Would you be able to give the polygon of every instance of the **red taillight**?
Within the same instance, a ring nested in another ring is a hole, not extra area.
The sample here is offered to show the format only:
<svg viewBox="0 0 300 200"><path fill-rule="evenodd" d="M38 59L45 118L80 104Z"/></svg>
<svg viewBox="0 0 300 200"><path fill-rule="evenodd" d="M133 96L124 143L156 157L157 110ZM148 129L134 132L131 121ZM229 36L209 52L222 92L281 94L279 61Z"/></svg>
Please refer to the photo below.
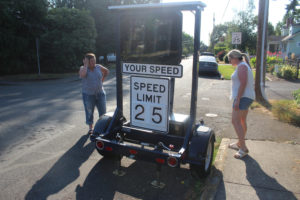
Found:
<svg viewBox="0 0 300 200"><path fill-rule="evenodd" d="M104 143L102 141L98 141L96 142L96 146L99 150L103 150L104 146Z"/></svg>
<svg viewBox="0 0 300 200"><path fill-rule="evenodd" d="M133 150L131 149L129 150L130 154L135 155L139 152L135 151L137 150Z"/></svg>
<svg viewBox="0 0 300 200"><path fill-rule="evenodd" d="M164 164L165 162L165 160L161 158L156 158L156 162L160 164Z"/></svg>
<svg viewBox="0 0 300 200"><path fill-rule="evenodd" d="M174 157L168 157L167 162L170 167L176 167L178 163L178 160Z"/></svg>
<svg viewBox="0 0 300 200"><path fill-rule="evenodd" d="M108 146L106 146L105 149L107 151L112 151L114 149L112 147Z"/></svg>

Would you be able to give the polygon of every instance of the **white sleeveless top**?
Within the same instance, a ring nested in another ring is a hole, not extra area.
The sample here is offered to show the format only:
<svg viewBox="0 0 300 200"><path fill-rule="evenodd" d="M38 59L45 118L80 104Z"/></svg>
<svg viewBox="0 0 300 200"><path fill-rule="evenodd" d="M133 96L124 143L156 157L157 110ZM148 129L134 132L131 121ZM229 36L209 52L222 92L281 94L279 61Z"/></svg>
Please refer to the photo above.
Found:
<svg viewBox="0 0 300 200"><path fill-rule="evenodd" d="M237 67L235 71L232 75L231 77L232 83L231 98L232 100L236 98L238 94L238 92L240 85L240 81L238 75L238 69L241 65L245 65L247 68L247 83L243 94L242 97L246 97L255 100L254 82L254 80L251 68L250 67L246 62L241 62Z"/></svg>

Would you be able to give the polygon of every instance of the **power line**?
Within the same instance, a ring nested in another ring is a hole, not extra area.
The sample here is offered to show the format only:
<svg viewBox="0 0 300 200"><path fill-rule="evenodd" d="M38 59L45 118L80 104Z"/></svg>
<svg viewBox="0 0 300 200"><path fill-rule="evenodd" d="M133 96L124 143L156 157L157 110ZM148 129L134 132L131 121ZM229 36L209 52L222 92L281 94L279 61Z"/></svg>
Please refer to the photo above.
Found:
<svg viewBox="0 0 300 200"><path fill-rule="evenodd" d="M230 2L230 0L228 0L227 4L222 17L221 22L224 18L224 14L225 15L227 9Z"/></svg>

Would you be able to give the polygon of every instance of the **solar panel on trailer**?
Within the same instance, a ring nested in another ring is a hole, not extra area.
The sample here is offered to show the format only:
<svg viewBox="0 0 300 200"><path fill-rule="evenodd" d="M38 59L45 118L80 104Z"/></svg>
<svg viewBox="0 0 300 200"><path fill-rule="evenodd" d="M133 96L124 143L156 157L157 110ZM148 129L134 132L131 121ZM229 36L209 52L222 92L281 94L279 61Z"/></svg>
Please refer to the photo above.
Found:
<svg viewBox="0 0 300 200"><path fill-rule="evenodd" d="M182 35L182 14L180 11L168 10L164 10L163 12L153 11L146 11L136 12L129 14L128 13L121 15L120 19L121 21L121 26L120 30L121 34L121 60L124 62L138 63L157 64L178 65L181 61L181 55L182 51L181 47Z"/></svg>

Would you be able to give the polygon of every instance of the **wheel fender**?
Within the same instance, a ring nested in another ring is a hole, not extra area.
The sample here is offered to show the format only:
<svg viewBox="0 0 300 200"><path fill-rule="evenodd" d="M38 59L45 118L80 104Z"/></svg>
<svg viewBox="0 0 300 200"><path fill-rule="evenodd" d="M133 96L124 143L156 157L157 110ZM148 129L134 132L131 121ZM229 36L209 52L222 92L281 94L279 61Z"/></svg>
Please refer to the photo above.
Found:
<svg viewBox="0 0 300 200"><path fill-rule="evenodd" d="M208 127L201 125L200 125L195 132L192 137L189 144L189 151L188 155L189 159L194 160L198 160L201 158L205 158L208 145L211 140L215 141L215 135L212 129Z"/></svg>
<svg viewBox="0 0 300 200"><path fill-rule="evenodd" d="M108 126L110 121L111 121L112 117L107 115L102 115L104 116L101 116L100 120L99 118L95 125L94 130L94 134L99 135L100 135L100 134L105 132Z"/></svg>

